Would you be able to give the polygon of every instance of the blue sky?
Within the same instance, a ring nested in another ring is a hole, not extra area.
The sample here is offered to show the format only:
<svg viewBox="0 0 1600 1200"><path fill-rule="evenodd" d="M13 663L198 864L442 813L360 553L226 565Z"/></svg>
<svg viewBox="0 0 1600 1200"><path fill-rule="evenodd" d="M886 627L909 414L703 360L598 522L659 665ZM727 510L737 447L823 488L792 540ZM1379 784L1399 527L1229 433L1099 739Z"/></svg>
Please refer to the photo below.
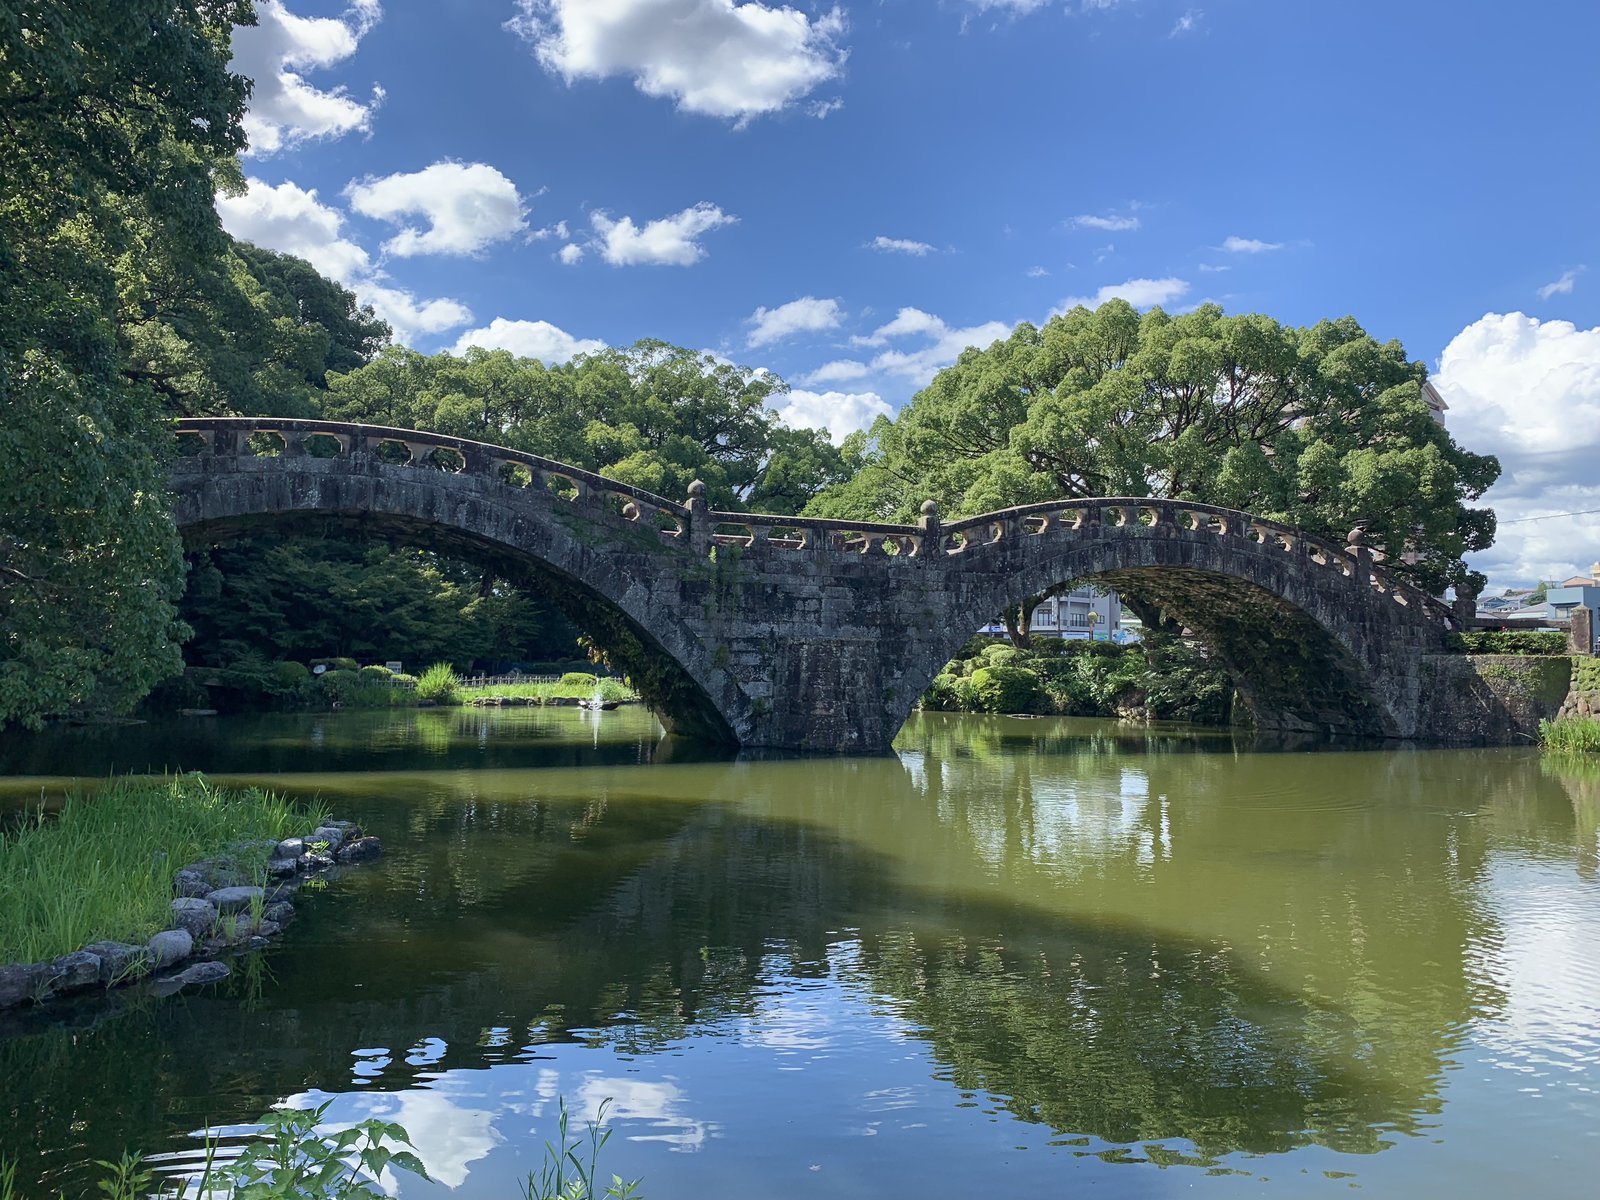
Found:
<svg viewBox="0 0 1600 1200"><path fill-rule="evenodd" d="M793 386L784 415L840 435L901 404L962 349L1076 303L1113 297L1180 310L1206 300L1300 324L1347 313L1434 368L1459 440L1504 457L1508 475L1489 497L1509 525L1478 565L1497 583L1570 572L1600 558L1600 516L1518 520L1600 506L1600 72L1600 5L1572 0L1536 4L1261 0L891 0L783 5L725 0L256 0L261 23L236 37L236 67L254 77L247 193L218 200L234 234L305 256L376 306L403 341L425 351L489 344L556 361L581 350L653 336L777 371Z"/></svg>

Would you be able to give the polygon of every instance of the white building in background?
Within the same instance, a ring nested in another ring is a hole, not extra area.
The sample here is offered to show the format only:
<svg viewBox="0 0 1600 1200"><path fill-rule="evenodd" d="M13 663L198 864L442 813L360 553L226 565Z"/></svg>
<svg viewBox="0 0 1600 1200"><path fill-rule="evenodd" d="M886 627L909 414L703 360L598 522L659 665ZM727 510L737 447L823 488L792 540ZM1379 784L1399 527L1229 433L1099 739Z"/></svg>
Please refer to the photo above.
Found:
<svg viewBox="0 0 1600 1200"><path fill-rule="evenodd" d="M1049 597L1032 611L1028 633L1034 636L1052 636L1081 640L1094 640L1123 641L1124 634L1120 601L1116 594L1089 587L1084 587ZM1003 634L1005 630L1002 624L992 622L979 631L986 634Z"/></svg>

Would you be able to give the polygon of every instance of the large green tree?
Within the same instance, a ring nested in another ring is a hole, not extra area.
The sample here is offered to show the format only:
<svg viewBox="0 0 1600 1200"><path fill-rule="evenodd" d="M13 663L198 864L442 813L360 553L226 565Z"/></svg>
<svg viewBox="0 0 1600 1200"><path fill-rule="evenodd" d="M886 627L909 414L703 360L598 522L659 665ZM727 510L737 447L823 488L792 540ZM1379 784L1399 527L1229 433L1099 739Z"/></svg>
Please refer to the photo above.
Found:
<svg viewBox="0 0 1600 1200"><path fill-rule="evenodd" d="M553 368L502 350L468 349L464 355L427 355L393 346L362 367L329 376L323 416L415 428L493 442L588 469L672 499L683 499L692 480L704 480L713 506L795 512L822 489L846 478L844 459L821 431L790 429L768 405L786 390L779 377L655 340L643 340L628 348L606 349Z"/></svg>
<svg viewBox="0 0 1600 1200"><path fill-rule="evenodd" d="M970 349L912 400L895 421L884 419L844 448L859 467L847 482L825 491L808 510L821 515L911 521L924 499L935 498L947 513L970 514L1036 501L1099 496L1162 497L1243 509L1340 541L1357 525L1396 569L1431 592L1482 584L1462 556L1492 543L1493 511L1471 507L1499 475L1498 461L1460 448L1432 415L1420 392L1427 372L1394 341L1379 343L1349 317L1298 329L1258 314L1228 316L1212 304L1176 318L1156 308L1142 315L1120 299L1093 311L1081 306L1037 328L1026 323L987 349Z"/></svg>
<svg viewBox="0 0 1600 1200"><path fill-rule="evenodd" d="M249 4L239 0L17 0L0 5L0 364L0 445L7 467L0 475L0 723L76 710L121 708L179 665L173 602L181 585L180 547L165 502L162 391L144 369L137 328L164 304L159 281L225 258L229 247L213 207L213 193L244 143L241 122L249 84L228 70L232 26L254 20Z"/></svg>

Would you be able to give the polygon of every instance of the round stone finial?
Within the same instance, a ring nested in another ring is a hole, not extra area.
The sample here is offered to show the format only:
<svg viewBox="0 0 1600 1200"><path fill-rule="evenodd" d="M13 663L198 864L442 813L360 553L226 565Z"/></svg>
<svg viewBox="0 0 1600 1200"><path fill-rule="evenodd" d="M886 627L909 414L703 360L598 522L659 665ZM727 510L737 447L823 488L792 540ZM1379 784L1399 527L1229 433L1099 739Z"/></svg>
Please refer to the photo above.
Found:
<svg viewBox="0 0 1600 1200"><path fill-rule="evenodd" d="M937 517L939 511L937 503L931 499L923 501L920 511L924 517Z"/></svg>
<svg viewBox="0 0 1600 1200"><path fill-rule="evenodd" d="M1358 526L1351 530L1347 536L1347 545L1351 547L1359 547L1365 544L1365 528Z"/></svg>
<svg viewBox="0 0 1600 1200"><path fill-rule="evenodd" d="M703 498L706 494L707 488L704 482L698 479L691 482L688 488L688 495L691 500Z"/></svg>

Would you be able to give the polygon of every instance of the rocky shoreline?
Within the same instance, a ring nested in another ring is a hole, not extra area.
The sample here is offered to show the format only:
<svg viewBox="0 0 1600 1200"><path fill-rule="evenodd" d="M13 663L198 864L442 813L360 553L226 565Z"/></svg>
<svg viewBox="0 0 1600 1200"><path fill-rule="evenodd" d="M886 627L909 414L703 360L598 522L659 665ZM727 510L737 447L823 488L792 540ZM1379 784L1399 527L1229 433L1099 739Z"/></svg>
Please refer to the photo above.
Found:
<svg viewBox="0 0 1600 1200"><path fill-rule="evenodd" d="M348 821L328 821L303 836L233 846L228 853L184 866L175 873L170 927L152 936L144 945L101 940L46 962L0 965L0 1011L140 983L153 995L166 995L228 979L232 969L219 958L228 953L267 945L296 914L291 898L308 882L337 866L371 861L382 855L382 843ZM257 865L264 850L268 855L266 887L251 881L260 874L241 860L252 857Z"/></svg>

